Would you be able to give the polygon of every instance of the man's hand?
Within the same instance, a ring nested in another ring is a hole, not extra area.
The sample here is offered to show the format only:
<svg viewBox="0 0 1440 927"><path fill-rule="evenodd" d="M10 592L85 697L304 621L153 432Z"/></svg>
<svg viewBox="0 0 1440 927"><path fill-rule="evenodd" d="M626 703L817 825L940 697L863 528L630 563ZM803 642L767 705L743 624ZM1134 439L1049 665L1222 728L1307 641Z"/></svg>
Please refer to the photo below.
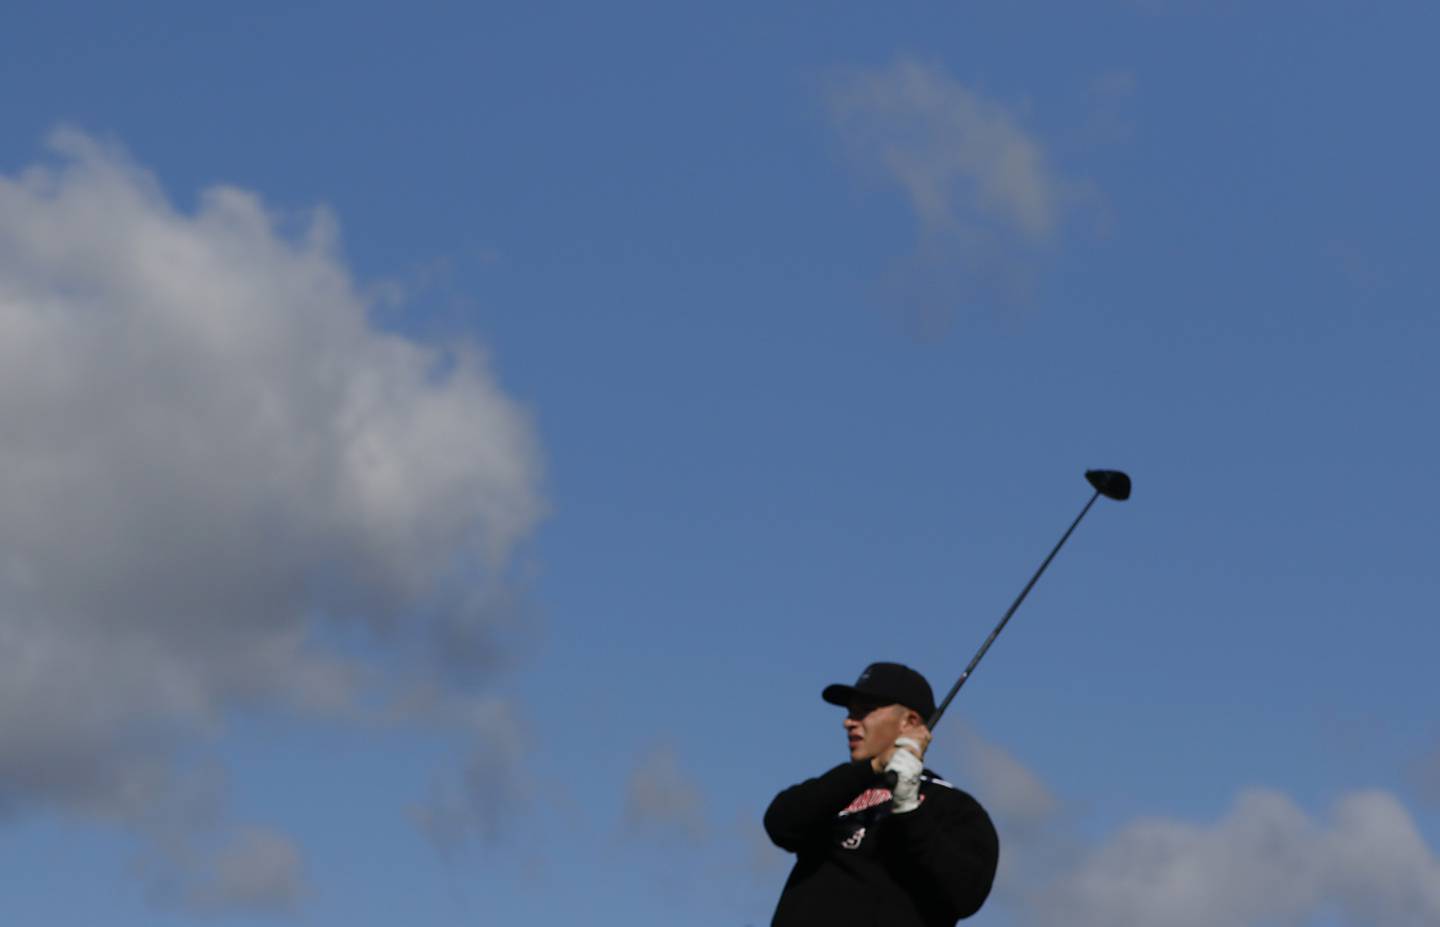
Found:
<svg viewBox="0 0 1440 927"><path fill-rule="evenodd" d="M923 722L906 723L902 722L897 742L871 759L871 767L877 775L886 770L897 749L904 749L923 760L932 735ZM900 740L907 740L911 742L901 746Z"/></svg>
<svg viewBox="0 0 1440 927"><path fill-rule="evenodd" d="M892 814L909 813L920 806L919 791L920 779L924 766L916 751L924 751L919 742L903 736L896 741L897 748L886 767L887 774L895 776L892 788Z"/></svg>

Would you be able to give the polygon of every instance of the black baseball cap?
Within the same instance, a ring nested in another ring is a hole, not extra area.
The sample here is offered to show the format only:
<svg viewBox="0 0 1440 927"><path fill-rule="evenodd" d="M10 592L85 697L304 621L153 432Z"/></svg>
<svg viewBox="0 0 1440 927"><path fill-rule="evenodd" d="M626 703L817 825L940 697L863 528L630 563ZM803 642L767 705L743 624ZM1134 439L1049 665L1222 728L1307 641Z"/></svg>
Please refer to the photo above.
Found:
<svg viewBox="0 0 1440 927"><path fill-rule="evenodd" d="M822 691L822 698L827 702L847 708L856 696L868 699L874 699L886 704L896 703L912 709L928 719L935 709L932 690L927 680L917 671L898 663L879 662L868 665L853 685L831 684Z"/></svg>

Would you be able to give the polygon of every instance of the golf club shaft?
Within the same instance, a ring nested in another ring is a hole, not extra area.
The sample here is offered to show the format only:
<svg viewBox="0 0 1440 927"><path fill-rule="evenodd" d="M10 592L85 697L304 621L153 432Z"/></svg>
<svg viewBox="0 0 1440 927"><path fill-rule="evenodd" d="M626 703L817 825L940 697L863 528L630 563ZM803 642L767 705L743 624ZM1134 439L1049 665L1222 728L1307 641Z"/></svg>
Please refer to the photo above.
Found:
<svg viewBox="0 0 1440 927"><path fill-rule="evenodd" d="M1099 497L1103 495L1115 501L1124 501L1130 498L1132 487L1130 477L1121 470L1096 470L1085 471L1085 477L1095 491L1008 609L940 704L931 714L926 723L931 733L950 703L1059 551ZM897 782L896 772L889 771L882 777L887 786L893 790Z"/></svg>
<svg viewBox="0 0 1440 927"><path fill-rule="evenodd" d="M927 721L927 726L932 732L948 706L1010 619L1067 540L1101 494L1097 489L1013 602L943 700L936 708Z"/></svg>

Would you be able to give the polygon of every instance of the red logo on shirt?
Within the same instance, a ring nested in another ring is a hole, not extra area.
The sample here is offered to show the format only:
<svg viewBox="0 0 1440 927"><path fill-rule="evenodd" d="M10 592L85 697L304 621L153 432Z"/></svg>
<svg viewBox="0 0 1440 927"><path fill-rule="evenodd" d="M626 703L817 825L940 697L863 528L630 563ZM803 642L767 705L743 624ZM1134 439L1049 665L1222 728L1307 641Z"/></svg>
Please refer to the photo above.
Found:
<svg viewBox="0 0 1440 927"><path fill-rule="evenodd" d="M893 797L890 790L882 788L869 788L858 796L843 810L837 816L842 817L863 811L885 803L891 801ZM922 792L918 797L919 801L923 803L926 797Z"/></svg>
<svg viewBox="0 0 1440 927"><path fill-rule="evenodd" d="M854 799L851 804L839 813L841 817L868 809L892 800L892 791L882 788L869 788Z"/></svg>

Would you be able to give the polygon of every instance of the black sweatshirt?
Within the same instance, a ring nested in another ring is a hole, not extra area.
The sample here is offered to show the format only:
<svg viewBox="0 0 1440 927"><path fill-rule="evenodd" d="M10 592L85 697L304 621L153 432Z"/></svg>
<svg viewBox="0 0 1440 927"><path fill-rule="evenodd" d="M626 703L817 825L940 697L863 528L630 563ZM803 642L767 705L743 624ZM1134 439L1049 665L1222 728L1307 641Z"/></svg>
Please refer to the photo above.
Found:
<svg viewBox="0 0 1440 927"><path fill-rule="evenodd" d="M904 814L891 814L891 796L866 759L842 765L779 793L768 808L763 823L773 843L798 857L776 909L771 927L870 927L948 927L976 912L989 894L998 862L998 837L986 812L973 797L925 771L921 778L921 806Z"/></svg>

